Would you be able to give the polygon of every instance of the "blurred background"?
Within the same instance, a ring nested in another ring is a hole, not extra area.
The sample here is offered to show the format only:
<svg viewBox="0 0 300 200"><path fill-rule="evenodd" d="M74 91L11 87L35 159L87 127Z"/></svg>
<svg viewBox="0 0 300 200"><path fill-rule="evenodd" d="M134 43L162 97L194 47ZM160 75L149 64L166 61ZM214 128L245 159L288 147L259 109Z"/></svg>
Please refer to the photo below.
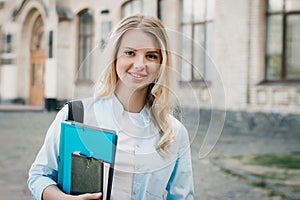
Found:
<svg viewBox="0 0 300 200"><path fill-rule="evenodd" d="M176 78L174 92L180 107L179 112L180 118L188 128L191 138L195 183L196 199L300 199L300 35L300 0L294 0L83 0L0 0L0 142L0 150L5 153L1 156L0 196L4 199L30 199L26 184L27 171L43 141L47 128L63 104L70 99L86 97L92 95L94 86L101 72L101 56L108 36L112 29L122 18L131 14L141 13L158 17L164 24L169 35Z"/></svg>

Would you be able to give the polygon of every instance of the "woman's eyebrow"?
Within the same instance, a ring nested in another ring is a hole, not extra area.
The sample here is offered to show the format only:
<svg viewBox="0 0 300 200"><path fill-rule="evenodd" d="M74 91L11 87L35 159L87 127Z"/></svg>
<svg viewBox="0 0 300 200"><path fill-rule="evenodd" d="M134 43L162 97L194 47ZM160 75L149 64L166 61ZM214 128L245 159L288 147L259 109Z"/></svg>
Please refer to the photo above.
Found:
<svg viewBox="0 0 300 200"><path fill-rule="evenodd" d="M160 54L160 50L155 48L146 48L148 47L144 48L141 48L137 49L132 47L126 46L122 48L125 49L129 49L135 51L136 51L140 49L146 49L147 51L147 53L156 53Z"/></svg>
<svg viewBox="0 0 300 200"><path fill-rule="evenodd" d="M150 50L146 52L149 53L153 53L160 54L160 51L158 50Z"/></svg>
<svg viewBox="0 0 300 200"><path fill-rule="evenodd" d="M138 50L137 49L130 47L126 46L122 48L125 49L129 49L134 51Z"/></svg>

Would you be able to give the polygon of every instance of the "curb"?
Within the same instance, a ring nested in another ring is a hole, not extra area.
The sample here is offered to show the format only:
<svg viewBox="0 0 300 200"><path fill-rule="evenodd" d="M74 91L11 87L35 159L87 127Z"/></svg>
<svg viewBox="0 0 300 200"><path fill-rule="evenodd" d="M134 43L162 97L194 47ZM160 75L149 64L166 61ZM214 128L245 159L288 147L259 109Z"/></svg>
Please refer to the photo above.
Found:
<svg viewBox="0 0 300 200"><path fill-rule="evenodd" d="M296 193L294 193L284 190L283 189L278 187L277 185L266 181L249 174L244 172L243 171L232 168L222 163L222 162L215 158L211 158L210 156L209 160L211 163L220 168L230 173L231 174L246 180L253 184L254 185L270 189L274 191L282 196L292 199L300 199L300 194Z"/></svg>
<svg viewBox="0 0 300 200"><path fill-rule="evenodd" d="M20 112L33 111L38 112L43 111L45 110L43 106L24 105L12 104L3 104L1 105L0 106L0 112Z"/></svg>

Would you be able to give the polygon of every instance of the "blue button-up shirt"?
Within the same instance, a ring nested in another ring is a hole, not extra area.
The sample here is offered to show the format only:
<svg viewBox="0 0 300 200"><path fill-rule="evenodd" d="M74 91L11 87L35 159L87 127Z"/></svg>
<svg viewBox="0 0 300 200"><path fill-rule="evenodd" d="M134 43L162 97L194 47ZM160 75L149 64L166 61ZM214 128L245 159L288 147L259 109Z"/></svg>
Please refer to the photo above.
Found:
<svg viewBox="0 0 300 200"><path fill-rule="evenodd" d="M194 199L194 193L190 149L189 140L187 131L183 125L171 115L170 118L175 139L169 148L170 153L165 155L159 154L156 150L157 143L161 136L151 121L146 107L139 113L132 113L126 112L116 96L112 95L109 99L95 99L91 98L83 100L84 108L84 123L90 125L115 130L118 135L118 142L116 154L114 176L111 199L126 199L139 200L150 199L148 200L163 199L167 193L166 199ZM48 186L53 184L57 184L58 158L59 152L60 126L61 122L67 119L68 112L68 108L66 105L57 115L55 119L49 128L43 145L30 169L29 174L28 184L34 199L41 199L43 190Z"/></svg>

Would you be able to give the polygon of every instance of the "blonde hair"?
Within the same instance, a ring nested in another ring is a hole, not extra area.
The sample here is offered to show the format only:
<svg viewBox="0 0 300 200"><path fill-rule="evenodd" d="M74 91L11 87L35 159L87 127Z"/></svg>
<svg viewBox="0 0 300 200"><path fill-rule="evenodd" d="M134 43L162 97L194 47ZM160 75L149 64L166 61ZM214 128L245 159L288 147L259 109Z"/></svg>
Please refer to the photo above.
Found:
<svg viewBox="0 0 300 200"><path fill-rule="evenodd" d="M159 44L162 58L160 70L155 83L151 83L148 88L146 99L146 107L150 114L150 118L159 131L161 135L160 141L158 141L157 149L160 154L168 153L168 146L174 141L174 137L171 122L169 116L172 109L171 87L172 79L172 70L171 55L169 51L169 44L167 35L164 27L160 21L156 17L142 15L138 14L139 15L133 15L123 19L111 34L106 47L106 57L108 60L106 69L98 84L98 89L95 96L104 98L112 95L116 88L118 77L116 71L116 67L117 53L123 36L125 32L131 29L138 29L150 34L156 39Z"/></svg>

